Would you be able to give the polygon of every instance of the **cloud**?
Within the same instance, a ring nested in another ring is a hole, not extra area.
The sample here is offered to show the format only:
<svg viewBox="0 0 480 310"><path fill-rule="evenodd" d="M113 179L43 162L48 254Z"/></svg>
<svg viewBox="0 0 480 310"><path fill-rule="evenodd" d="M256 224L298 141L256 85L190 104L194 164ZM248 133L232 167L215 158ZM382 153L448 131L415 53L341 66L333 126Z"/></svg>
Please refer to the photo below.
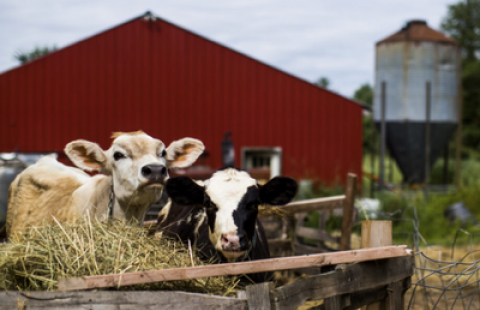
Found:
<svg viewBox="0 0 480 310"><path fill-rule="evenodd" d="M206 0L202 1L186 0L171 1L159 0L138 1L114 0L103 1L89 0L75 1L39 0L3 0L0 5L0 73L17 65L12 55L19 49L29 50L36 46L53 45L63 47L117 25L150 10L164 19L308 81L313 81L323 76L329 77L333 89L347 96L351 96L356 88L366 82L373 83L374 61L374 43L400 29L407 20L415 18L426 19L431 27L438 28L441 18L446 15L447 5L452 1L438 0L409 1L405 0L372 0L368 1L348 0L339 1L313 0L288 1L284 0L257 0L235 1Z"/></svg>

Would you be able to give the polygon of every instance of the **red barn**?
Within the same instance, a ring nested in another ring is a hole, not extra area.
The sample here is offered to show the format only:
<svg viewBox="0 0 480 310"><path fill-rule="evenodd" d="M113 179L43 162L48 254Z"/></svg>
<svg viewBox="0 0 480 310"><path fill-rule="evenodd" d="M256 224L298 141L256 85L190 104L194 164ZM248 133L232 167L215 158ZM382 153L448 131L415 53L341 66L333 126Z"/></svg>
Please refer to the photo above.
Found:
<svg viewBox="0 0 480 310"><path fill-rule="evenodd" d="M144 15L6 72L0 75L0 126L2 134L0 141L0 152L61 152L67 142L80 138L95 141L105 148L110 147L110 132L142 130L168 144L173 140L188 136L202 139L210 156L203 159L202 164L215 168L222 167L221 142L225 132L231 132L235 147L235 163L237 167L250 168L270 166L273 172L299 178L316 178L327 183L344 180L347 172L361 173L362 145L362 106L356 102L291 75L147 13Z"/></svg>

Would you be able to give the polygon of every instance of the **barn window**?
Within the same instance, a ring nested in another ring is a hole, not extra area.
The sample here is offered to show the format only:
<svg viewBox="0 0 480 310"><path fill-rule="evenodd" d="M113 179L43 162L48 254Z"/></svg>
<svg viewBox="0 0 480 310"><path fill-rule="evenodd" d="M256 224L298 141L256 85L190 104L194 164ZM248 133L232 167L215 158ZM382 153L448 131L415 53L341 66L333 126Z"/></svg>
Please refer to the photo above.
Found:
<svg viewBox="0 0 480 310"><path fill-rule="evenodd" d="M248 171L253 170L257 171L262 170L266 170L270 172L270 179L281 174L281 156L282 152L280 147L264 148L248 147L244 147L241 154L242 156L242 168Z"/></svg>

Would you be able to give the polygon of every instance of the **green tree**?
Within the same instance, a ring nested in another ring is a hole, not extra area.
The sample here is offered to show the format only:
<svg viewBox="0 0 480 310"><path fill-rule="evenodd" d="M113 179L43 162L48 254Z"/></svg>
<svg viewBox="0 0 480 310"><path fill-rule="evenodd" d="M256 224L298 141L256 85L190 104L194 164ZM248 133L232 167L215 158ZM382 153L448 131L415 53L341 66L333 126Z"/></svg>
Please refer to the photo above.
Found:
<svg viewBox="0 0 480 310"><path fill-rule="evenodd" d="M57 48L55 45L51 47L46 46L44 47L36 47L31 51L27 52L23 51L17 51L14 56L14 58L18 60L21 64L24 64L28 62L48 54L57 50Z"/></svg>
<svg viewBox="0 0 480 310"><path fill-rule="evenodd" d="M465 0L448 6L447 16L443 18L441 25L441 29L447 33L456 40L460 44L464 57L469 60L478 59L478 54L480 50L480 0Z"/></svg>
<svg viewBox="0 0 480 310"><path fill-rule="evenodd" d="M372 114L368 115L364 115L363 120L363 147L364 153L375 153L374 144L372 143L373 133L374 135L372 125L373 119ZM373 88L369 83L365 83L358 88L354 93L354 99L371 106L373 105Z"/></svg>
<svg viewBox="0 0 480 310"><path fill-rule="evenodd" d="M326 77L322 77L320 78L315 82L313 83L316 85L320 87L327 88L330 84L330 80Z"/></svg>
<svg viewBox="0 0 480 310"><path fill-rule="evenodd" d="M456 40L459 44L462 51L462 74L463 100L463 131L462 140L465 149L475 151L480 150L480 47L480 0L462 0L455 4L449 5L447 15L443 18L441 26L442 30Z"/></svg>

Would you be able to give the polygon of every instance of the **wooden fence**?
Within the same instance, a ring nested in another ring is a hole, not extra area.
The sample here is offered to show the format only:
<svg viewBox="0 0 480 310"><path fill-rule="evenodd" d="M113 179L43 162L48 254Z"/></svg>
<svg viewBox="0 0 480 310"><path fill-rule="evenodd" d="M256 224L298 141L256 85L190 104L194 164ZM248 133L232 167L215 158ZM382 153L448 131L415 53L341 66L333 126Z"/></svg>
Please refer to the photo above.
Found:
<svg viewBox="0 0 480 310"><path fill-rule="evenodd" d="M173 307L177 310L188 309L213 309L286 310L295 309L307 302L317 302L313 309L339 310L344 309L356 309L365 305L373 305L377 309L404 310L404 294L411 284L411 277L414 271L414 259L410 250L403 246L383 246L391 241L391 222L362 222L362 240L362 244L370 248L358 250L269 259L247 262L128 273L65 279L59 281L59 292L0 292L0 309L56 309L60 310L91 309L151 309ZM245 291L238 292L236 297L226 297L180 292L154 291L95 291L100 288L116 287L153 282L201 278L209 276L230 275L301 268L328 265L336 266L333 271L306 277L284 286L275 288L273 283L269 282L247 286Z"/></svg>
<svg viewBox="0 0 480 310"><path fill-rule="evenodd" d="M262 224L267 235L270 251L273 257L283 257L289 255L299 255L326 252L334 250L346 251L350 249L350 245L351 233L354 222L354 201L356 190L356 184L357 178L355 174L348 174L345 194L337 196L297 201L277 208L283 211L284 216L281 218L278 216L270 216L264 217L260 214ZM332 213L338 215L342 216L341 236L333 236L327 232L326 223ZM319 215L319 222L318 227L314 228L310 227L305 227L306 215L312 212L317 212ZM302 270L302 273L313 274L318 272L318 268L312 268L308 270ZM309 240L308 244L303 241ZM329 243L330 247L325 244Z"/></svg>
<svg viewBox="0 0 480 310"><path fill-rule="evenodd" d="M404 293L410 286L410 278L413 273L414 263L412 255L350 264L339 264L334 271L305 278L298 280L293 283L277 288L270 282L247 286L246 291L239 292L236 297L224 297L193 293L158 291L86 291L64 292L0 292L0 309L56 309L61 310L92 309L104 310L111 309L152 309L173 307L177 310L190 309L220 309L231 310L235 309L256 310L286 310L295 309L308 301L318 301L323 299L323 304L317 305L315 309L337 310L342 309L355 309L379 300L386 305L385 309L397 310L404 309Z"/></svg>

